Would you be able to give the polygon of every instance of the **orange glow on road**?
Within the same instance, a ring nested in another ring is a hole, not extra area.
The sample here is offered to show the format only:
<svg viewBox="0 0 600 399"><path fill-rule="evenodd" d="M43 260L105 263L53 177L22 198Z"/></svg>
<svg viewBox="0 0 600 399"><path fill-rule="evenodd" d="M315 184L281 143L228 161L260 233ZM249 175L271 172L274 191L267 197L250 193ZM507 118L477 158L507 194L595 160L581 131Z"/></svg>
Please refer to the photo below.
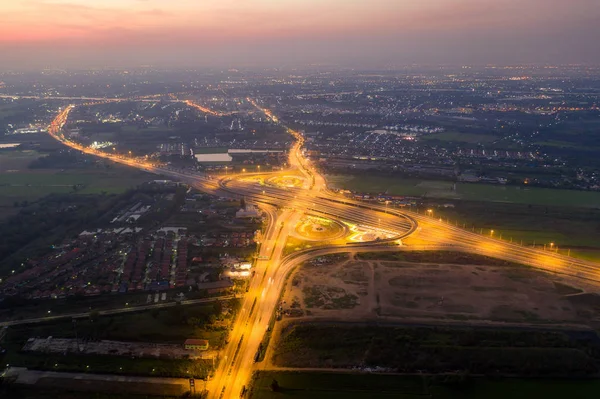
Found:
<svg viewBox="0 0 600 399"><path fill-rule="evenodd" d="M70 112L75 108L75 105L70 105L60 112L48 126L48 132L52 137L69 147L87 154L96 156L110 160L114 162L131 166L143 169L148 169L150 170L158 166L157 165L138 158L131 157L131 151L129 151L129 158L121 155L103 152L93 148L83 146L65 137L62 133L62 129L66 123Z"/></svg>
<svg viewBox="0 0 600 399"><path fill-rule="evenodd" d="M209 114L210 115L217 116L221 117L222 116L230 115L232 113L225 113L212 110L194 102L190 100L188 100L184 101L184 103L189 106L203 113Z"/></svg>
<svg viewBox="0 0 600 399"><path fill-rule="evenodd" d="M255 263L255 277L250 280L250 287L243 300L242 310L238 316L229 335L230 343L225 347L221 361L209 386L209 398L230 398L239 397L242 387L247 385L255 368L254 358L263 340L266 328L278 305L282 289L288 272L297 265L316 255L312 251L297 257L283 257L291 225L296 226L300 219L309 209L313 212L320 211L332 216L326 216L338 222L358 224L402 238L403 246L381 245L381 241L372 241L368 250L428 250L459 251L484 255L534 267L551 272L580 274L585 278L598 279L598 264L569 258L551 251L546 252L502 241L499 234L489 230L481 234L472 233L447 222L440 221L429 212L424 215L409 211L390 209L389 204L367 204L349 199L327 190L326 182L301 151L305 140L301 133L285 126L272 111L259 106L255 100L248 99L249 103L265 115L267 119L283 128L296 140L290 149L288 161L292 169L273 173L251 173L227 174L218 180L218 187L229 190L237 195L242 194L252 201L270 199L270 205L259 205L269 216L260 251ZM74 142L64 137L62 130L74 105L70 105L60 112L47 128L50 135L71 148L93 155L131 166L180 178L182 174L158 168L142 159L102 152ZM275 176L286 177L291 173L303 173L302 184L292 187L282 187L263 184ZM223 114L187 100L186 104L202 112L216 116ZM333 246L327 248L328 253L347 252L347 245ZM196 183L202 179L191 172L185 176Z"/></svg>

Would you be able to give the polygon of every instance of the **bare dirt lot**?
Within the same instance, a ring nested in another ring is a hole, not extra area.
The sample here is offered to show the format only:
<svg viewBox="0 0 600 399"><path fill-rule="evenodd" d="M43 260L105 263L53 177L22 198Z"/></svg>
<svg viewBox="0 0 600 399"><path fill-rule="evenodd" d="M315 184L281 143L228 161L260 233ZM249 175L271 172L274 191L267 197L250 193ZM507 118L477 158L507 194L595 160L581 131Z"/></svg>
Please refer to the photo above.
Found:
<svg viewBox="0 0 600 399"><path fill-rule="evenodd" d="M284 310L288 318L306 317L354 320L383 319L416 320L478 321L511 322L516 323L595 324L600 323L600 300L593 290L572 281L521 266L482 265L430 263L417 263L401 261L357 260L354 255L343 259L327 263L313 261L301 266L289 280L284 297Z"/></svg>

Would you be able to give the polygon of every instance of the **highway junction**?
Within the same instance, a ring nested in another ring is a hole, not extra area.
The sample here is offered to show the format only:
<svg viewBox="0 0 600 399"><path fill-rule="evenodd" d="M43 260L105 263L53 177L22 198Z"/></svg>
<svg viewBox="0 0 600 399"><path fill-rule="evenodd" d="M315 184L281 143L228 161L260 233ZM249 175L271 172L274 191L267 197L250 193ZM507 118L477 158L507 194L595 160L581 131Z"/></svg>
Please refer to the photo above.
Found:
<svg viewBox="0 0 600 399"><path fill-rule="evenodd" d="M305 156L303 150L304 138L302 134L287 127L269 110L261 107L252 99L247 99L260 112L273 123L281 125L296 140L289 151L289 169L280 172L210 176L149 162L144 159L121 156L82 146L63 135L62 130L74 105L64 108L49 126L47 133L67 146L89 154L184 182L204 192L235 198L242 198L258 206L268 217L268 225L262 237L252 280L241 309L214 375L207 384L208 398L237 398L243 395L257 366L255 362L257 355L268 343L265 337L272 325L286 279L292 269L312 258L329 254L362 251L454 250L499 258L550 272L596 282L600 281L600 265L593 262L572 258L552 252L539 250L468 231L425 214L352 200L329 190L325 179ZM286 254L287 238L295 236L324 243ZM186 101L200 112L210 112L203 107Z"/></svg>

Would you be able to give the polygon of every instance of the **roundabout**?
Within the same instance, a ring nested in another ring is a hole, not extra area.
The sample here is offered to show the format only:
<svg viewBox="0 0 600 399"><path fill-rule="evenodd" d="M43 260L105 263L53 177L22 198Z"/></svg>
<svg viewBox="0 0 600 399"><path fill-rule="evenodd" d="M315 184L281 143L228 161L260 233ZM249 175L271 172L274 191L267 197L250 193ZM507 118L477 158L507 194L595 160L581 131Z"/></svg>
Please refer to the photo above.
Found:
<svg viewBox="0 0 600 399"><path fill-rule="evenodd" d="M311 215L307 215L302 218L294 228L292 232L292 235L297 238L308 241L330 241L340 239L344 237L348 234L348 229L343 223L326 218Z"/></svg>
<svg viewBox="0 0 600 399"><path fill-rule="evenodd" d="M302 154L304 139L302 133L286 128L297 140L289 152L289 163L295 169L280 172L276 175L244 173L217 178L198 174L194 171L150 164L141 160L119 157L86 147L65 138L62 131L71 110L76 106L72 104L60 112L48 128L48 133L57 140L76 150L181 181L199 190L222 197L243 198L268 210L269 221L261 239L266 245L261 245L254 265L256 277L250 279L241 304L241 310L229 334L230 340L223 350L223 356L208 389L210 398L232 398L246 392L246 386L256 368L255 359L268 348L270 335L264 331L270 331L276 319L273 315L281 301L281 293L288 275L293 268L311 259L329 254L361 251L378 252L396 251L404 239L416 233L417 237L404 250L453 250L495 257L515 263L521 263L554 273L598 282L598 264L571 258L555 253L537 250L467 231L449 223L425 215L347 198L326 189L325 180ZM250 103L274 123L282 125L270 110L261 108L254 100L248 99Z"/></svg>
<svg viewBox="0 0 600 399"><path fill-rule="evenodd" d="M266 182L267 184L278 187L291 188L300 188L304 186L305 180L303 177L299 176L289 175L283 176L276 176L269 178Z"/></svg>

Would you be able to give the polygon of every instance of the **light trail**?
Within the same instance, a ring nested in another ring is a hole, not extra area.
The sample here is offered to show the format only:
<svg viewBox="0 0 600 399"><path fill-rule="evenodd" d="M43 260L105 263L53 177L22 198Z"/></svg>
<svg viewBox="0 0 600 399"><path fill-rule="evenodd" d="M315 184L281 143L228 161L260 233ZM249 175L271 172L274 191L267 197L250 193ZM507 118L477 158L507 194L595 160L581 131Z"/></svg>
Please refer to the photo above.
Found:
<svg viewBox="0 0 600 399"><path fill-rule="evenodd" d="M211 115L220 117L222 116L231 115L228 113L224 113L212 110L194 102L190 100L185 100L184 103L189 106L201 112Z"/></svg>
<svg viewBox="0 0 600 399"><path fill-rule="evenodd" d="M210 398L237 398L250 380L254 367L253 361L278 302L287 275L297 265L313 257L331 253L355 251L453 250L490 256L532 266L550 272L600 282L600 264L567 257L556 253L536 250L470 232L428 216L375 204L373 205L351 200L327 190L326 181L302 154L303 135L283 125L270 110L262 108L252 99L247 100L274 123L279 124L297 140L290 149L289 162L292 168L300 171L306 182L302 188L284 188L260 185L257 181L249 181L248 174L233 175L217 180L134 159L109 154L82 146L64 137L61 131L74 104L59 113L48 129L50 135L73 149L151 172L182 180L201 190L226 196L243 197L258 204L270 217L255 266L255 273L239 314L231 331L229 344L225 348L213 379L208 384ZM409 238L404 246L378 246L378 242L315 248L295 253L284 258L283 253L290 229L284 227L294 226L307 211L339 222L360 225L395 233L398 238ZM217 116L224 115L193 103L185 103L201 111ZM290 174L289 170L276 173L254 175L267 177Z"/></svg>

